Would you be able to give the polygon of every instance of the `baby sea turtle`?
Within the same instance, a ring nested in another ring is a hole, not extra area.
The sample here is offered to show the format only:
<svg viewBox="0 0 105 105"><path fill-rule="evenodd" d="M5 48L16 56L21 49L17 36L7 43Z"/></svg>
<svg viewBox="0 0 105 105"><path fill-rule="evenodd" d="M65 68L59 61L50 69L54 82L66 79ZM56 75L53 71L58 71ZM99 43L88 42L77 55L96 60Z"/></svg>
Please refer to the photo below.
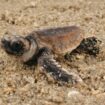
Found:
<svg viewBox="0 0 105 105"><path fill-rule="evenodd" d="M70 72L63 68L58 64L54 58L54 55L64 55L68 52L71 52L79 46L80 46L80 44L84 39L83 35L85 34L83 32L79 27L75 26L68 26L66 27L62 27L46 29L42 30L34 31L25 37L17 35L18 36L11 35L5 36L1 39L1 43L2 47L7 53L19 56L24 63L26 63L34 59L36 60L38 65L40 65L41 69L45 72L48 73L53 76L54 79L63 83L67 83L71 82L72 83L83 82L82 80L77 74L73 73ZM87 48L88 48L88 46L86 46ZM89 49L90 47L89 45Z"/></svg>

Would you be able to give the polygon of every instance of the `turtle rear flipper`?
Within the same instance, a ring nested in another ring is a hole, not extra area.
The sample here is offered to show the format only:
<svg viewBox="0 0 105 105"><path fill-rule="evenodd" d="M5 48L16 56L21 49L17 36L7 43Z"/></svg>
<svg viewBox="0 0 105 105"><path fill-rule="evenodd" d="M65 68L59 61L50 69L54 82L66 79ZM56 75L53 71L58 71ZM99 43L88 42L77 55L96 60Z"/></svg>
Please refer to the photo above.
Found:
<svg viewBox="0 0 105 105"><path fill-rule="evenodd" d="M70 73L67 71L65 70L67 69L62 68L56 61L56 59L55 61L51 55L50 53L49 55L49 50L45 50L45 52L44 50L39 58L38 63L45 74L49 73L54 79L55 81L56 79L59 83L63 84L68 83L76 84L74 83L83 83L82 79L76 74L74 73Z"/></svg>

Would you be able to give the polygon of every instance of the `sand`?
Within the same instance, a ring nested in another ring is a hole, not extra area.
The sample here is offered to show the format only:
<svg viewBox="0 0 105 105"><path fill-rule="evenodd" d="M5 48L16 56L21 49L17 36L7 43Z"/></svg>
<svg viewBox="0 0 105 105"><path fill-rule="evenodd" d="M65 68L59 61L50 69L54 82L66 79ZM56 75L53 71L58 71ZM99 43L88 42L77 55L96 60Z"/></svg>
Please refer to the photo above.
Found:
<svg viewBox="0 0 105 105"><path fill-rule="evenodd" d="M103 46L100 53L97 58L87 57L84 58L84 55L78 55L77 59L72 62L63 58L58 59L61 65L65 67L68 67L69 71L75 72L79 74L83 80L85 84L84 86L77 85L65 86L60 86L56 83L51 82L47 77L40 73L40 71L34 66L30 67L24 64L16 58L8 55L0 48L0 105L105 105L105 50L104 46L105 42L105 0L0 0L0 39L5 33L10 35L14 34L21 35L25 36L26 35L34 30L47 28L52 27L75 25L80 27L83 29L85 37L94 36L98 38L103 42Z"/></svg>

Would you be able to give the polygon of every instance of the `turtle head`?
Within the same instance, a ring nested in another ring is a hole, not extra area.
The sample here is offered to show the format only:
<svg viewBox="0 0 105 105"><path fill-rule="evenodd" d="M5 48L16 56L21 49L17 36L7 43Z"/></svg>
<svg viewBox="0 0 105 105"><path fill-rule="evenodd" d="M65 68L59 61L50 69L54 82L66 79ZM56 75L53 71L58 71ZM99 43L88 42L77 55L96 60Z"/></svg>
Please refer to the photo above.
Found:
<svg viewBox="0 0 105 105"><path fill-rule="evenodd" d="M20 58L24 63L27 62L33 58L33 56L35 56L38 50L38 46L37 45L36 40L31 37L26 37L11 35L12 36L6 35L5 34L3 38L1 38L1 47L9 54L19 56Z"/></svg>

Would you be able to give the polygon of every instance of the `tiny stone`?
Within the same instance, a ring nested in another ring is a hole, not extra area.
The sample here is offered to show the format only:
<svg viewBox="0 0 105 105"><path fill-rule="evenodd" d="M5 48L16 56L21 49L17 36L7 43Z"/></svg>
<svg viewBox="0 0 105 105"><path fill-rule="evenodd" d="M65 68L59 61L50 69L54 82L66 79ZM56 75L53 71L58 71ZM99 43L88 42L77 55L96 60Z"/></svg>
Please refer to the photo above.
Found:
<svg viewBox="0 0 105 105"><path fill-rule="evenodd" d="M68 94L68 97L72 97L76 95L80 95L80 92L76 90L70 90Z"/></svg>
<svg viewBox="0 0 105 105"><path fill-rule="evenodd" d="M83 101L84 100L84 96L77 90L70 90L68 93L68 99L71 103L71 101L77 103L79 103Z"/></svg>

